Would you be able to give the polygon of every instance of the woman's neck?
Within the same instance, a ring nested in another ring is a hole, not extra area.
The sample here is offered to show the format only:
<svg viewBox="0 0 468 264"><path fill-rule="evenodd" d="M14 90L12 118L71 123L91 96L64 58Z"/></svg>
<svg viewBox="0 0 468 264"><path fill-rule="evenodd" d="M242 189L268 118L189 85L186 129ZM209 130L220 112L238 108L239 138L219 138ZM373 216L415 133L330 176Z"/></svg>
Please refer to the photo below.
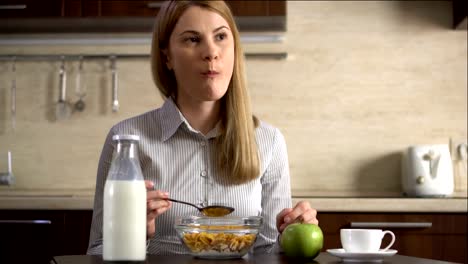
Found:
<svg viewBox="0 0 468 264"><path fill-rule="evenodd" d="M216 125L219 120L220 116L220 101L205 101L203 102L187 100L182 100L178 98L176 102L177 106L189 123L191 127L199 131L205 135L213 129Z"/></svg>

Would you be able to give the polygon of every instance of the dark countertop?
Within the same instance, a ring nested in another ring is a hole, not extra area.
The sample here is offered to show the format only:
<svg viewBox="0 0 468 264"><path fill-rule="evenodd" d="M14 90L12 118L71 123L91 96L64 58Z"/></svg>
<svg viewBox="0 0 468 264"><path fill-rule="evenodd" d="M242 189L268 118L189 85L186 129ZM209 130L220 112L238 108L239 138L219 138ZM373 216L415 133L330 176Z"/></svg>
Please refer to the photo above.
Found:
<svg viewBox="0 0 468 264"><path fill-rule="evenodd" d="M336 264L343 263L340 258L335 257L323 251L315 260L291 259L283 255L272 254L266 255L252 255L239 259L222 260L202 259L197 258L187 255L159 256L160 255L149 255L144 263L147 264L264 264ZM443 264L454 263L452 262L448 262L398 255L399 254L386 258L381 262L377 262L383 264ZM84 255L80 256L58 256L54 257L57 264L99 264L104 263L101 256L89 256ZM371 263L376 263L374 262L359 262L360 264Z"/></svg>

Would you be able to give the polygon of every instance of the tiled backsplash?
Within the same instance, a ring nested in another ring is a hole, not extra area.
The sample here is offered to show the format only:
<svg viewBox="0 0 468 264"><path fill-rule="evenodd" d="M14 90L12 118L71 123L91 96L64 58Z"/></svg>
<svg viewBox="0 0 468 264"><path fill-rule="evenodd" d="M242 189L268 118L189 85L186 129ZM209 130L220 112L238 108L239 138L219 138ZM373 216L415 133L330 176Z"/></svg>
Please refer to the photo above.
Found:
<svg viewBox="0 0 468 264"><path fill-rule="evenodd" d="M401 152L410 145L420 144L449 143L449 138L467 138L467 30L451 30L451 2L337 1L288 1L288 28L283 46L290 56L285 60L247 60L247 74L255 113L262 119L280 128L287 140L291 171L293 194L297 196L370 195L392 196L400 193L400 166ZM151 79L149 62L144 60L118 61L121 110L115 114L111 110L111 78L108 61L85 61L84 76L87 91L85 112L74 112L68 121L55 122L55 106L58 96L58 70L61 62L17 62L17 126L14 132L10 125L10 105L11 63L0 62L0 171L6 170L7 149L12 150L14 171L17 183L14 187L1 186L0 191L15 190L19 192L48 192L60 194L93 194L97 164L105 135L113 124L125 118L159 107L162 100ZM123 53L148 53L148 45L47 46L0 46L0 54ZM69 75L67 99L72 103L79 99L74 93L77 63L66 64ZM259 49L258 45L248 44L245 49ZM457 187L466 195L466 187Z"/></svg>

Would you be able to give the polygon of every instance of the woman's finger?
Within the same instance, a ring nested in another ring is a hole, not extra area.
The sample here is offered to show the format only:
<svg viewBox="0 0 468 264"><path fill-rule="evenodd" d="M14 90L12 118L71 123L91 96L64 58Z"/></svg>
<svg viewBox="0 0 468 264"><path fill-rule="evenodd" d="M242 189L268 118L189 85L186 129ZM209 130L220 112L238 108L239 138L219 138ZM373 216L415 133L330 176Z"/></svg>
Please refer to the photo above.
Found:
<svg viewBox="0 0 468 264"><path fill-rule="evenodd" d="M281 229L281 227L284 223L284 216L291 212L292 210L292 208L286 208L281 211L281 212L277 214L276 221L276 226L279 232Z"/></svg>
<svg viewBox="0 0 468 264"><path fill-rule="evenodd" d="M317 212L315 209L311 208L309 203L304 201L301 201L295 206L291 212L284 217L284 222L289 224L290 223L300 222L303 223L311 223L318 224L318 220L316 218Z"/></svg>
<svg viewBox="0 0 468 264"><path fill-rule="evenodd" d="M172 207L170 207L170 206L168 207L164 207L153 210L148 212L147 216L147 220L148 222L152 221L158 217L163 214Z"/></svg>
<svg viewBox="0 0 468 264"><path fill-rule="evenodd" d="M166 199L169 198L169 193L164 191L158 190L154 190L156 191L148 191L147 194L147 198L148 202L150 200L162 199Z"/></svg>
<svg viewBox="0 0 468 264"><path fill-rule="evenodd" d="M170 201L164 200L151 200L147 202L147 210L150 211L156 210L160 208L169 207L171 203Z"/></svg>
<svg viewBox="0 0 468 264"><path fill-rule="evenodd" d="M302 222L305 223L315 224L318 225L317 212L316 210L311 208L299 217L302 218Z"/></svg>
<svg viewBox="0 0 468 264"><path fill-rule="evenodd" d="M287 223L291 223L303 220L304 219L299 218L303 213L310 209L311 209L309 203L302 201L298 203L297 203L292 210L292 211L284 216L284 222Z"/></svg>
<svg viewBox="0 0 468 264"><path fill-rule="evenodd" d="M154 189L154 183L151 181L147 180L143 181L145 182L145 186L148 191L149 189L149 191Z"/></svg>

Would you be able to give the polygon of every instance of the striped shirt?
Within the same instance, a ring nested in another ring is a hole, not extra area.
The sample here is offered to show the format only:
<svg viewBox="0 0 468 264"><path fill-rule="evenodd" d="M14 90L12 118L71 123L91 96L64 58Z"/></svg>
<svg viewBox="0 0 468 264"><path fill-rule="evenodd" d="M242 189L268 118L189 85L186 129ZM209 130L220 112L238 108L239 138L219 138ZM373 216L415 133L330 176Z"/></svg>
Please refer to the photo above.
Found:
<svg viewBox="0 0 468 264"><path fill-rule="evenodd" d="M169 197L205 206L215 203L225 204L235 208L232 216L261 216L265 219L263 226L253 248L254 253L276 251L278 232L276 228L276 216L282 209L291 207L290 181L287 151L284 137L279 130L263 122L256 128L255 133L261 165L259 178L240 185L230 185L223 181L223 177L216 177L224 173L215 166L215 137L219 134L217 127L205 135L192 128L172 100L168 98L162 107L123 121L112 127L105 141L98 166L93 215L88 252L88 254L102 254L103 194L105 181L110 167L114 146L112 136L118 134L133 134L141 136L138 145L140 162L144 179L153 181L156 189L169 192ZM200 215L197 209L181 204L173 203L172 208L156 219L156 232L148 247L148 253L165 255L189 253L181 243L173 226L176 217Z"/></svg>

